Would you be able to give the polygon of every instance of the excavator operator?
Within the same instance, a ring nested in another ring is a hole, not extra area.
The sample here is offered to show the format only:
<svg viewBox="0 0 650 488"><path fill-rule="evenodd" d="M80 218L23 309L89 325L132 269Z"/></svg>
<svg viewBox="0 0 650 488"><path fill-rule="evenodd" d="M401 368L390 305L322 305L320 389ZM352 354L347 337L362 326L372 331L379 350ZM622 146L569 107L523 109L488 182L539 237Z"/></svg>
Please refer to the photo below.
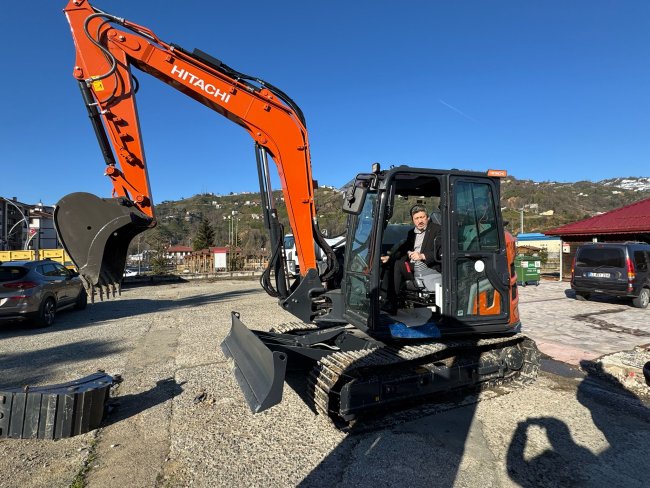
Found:
<svg viewBox="0 0 650 488"><path fill-rule="evenodd" d="M410 213L414 226L408 233L406 240L390 255L382 256L381 260L384 265L392 266L392 273L388 270L388 277L389 281L387 293L387 300L382 309L390 315L397 314L398 300L402 286L407 280L414 280L415 275L422 275L434 271L440 273L440 265L436 257L436 244L441 231L440 225L432 222L425 206L417 204L410 209Z"/></svg>

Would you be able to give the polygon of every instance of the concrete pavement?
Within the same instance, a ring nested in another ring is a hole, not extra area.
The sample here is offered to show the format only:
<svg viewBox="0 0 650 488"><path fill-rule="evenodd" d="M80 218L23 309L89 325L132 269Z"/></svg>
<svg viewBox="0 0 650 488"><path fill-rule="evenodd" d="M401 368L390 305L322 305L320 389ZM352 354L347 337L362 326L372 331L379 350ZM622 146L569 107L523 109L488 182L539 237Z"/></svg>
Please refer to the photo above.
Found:
<svg viewBox="0 0 650 488"><path fill-rule="evenodd" d="M588 301L576 301L568 282L542 281L539 286L519 287L520 299L520 311L524 332L536 341L541 351L557 360L578 366L581 360L593 360L602 356L620 351L631 350L636 346L650 344L650 309L635 309L630 302L607 297L595 297Z"/></svg>
<svg viewBox="0 0 650 488"><path fill-rule="evenodd" d="M101 430L61 441L0 440L0 486L15 487L85 486L172 487L264 486L268 487L395 486L426 487L647 486L646 460L650 445L650 411L640 399L602 382L589 372L580 377L563 377L542 372L538 381L525 389L508 392L486 392L454 402L424 406L375 420L368 430L347 434L333 429L327 420L314 414L295 390L286 384L282 404L255 416L251 414L233 377L230 365L218 347L230 328L230 310L237 310L248 327L267 330L274 324L295 320L252 282L232 281L173 284L127 289L120 299L91 305L87 310L60 314L53 328L37 330L17 326L0 329L0 372L3 384L52 383L66 381L101 368L125 378L116 391L116 407L107 417ZM647 339L642 333L625 333L602 322L593 323L592 317L627 317L636 321L633 329L647 330L647 312L614 302L578 302L565 296L566 284L542 283L539 287L520 288L522 317L525 332L542 343L542 350L574 362L630 347Z"/></svg>
<svg viewBox="0 0 650 488"><path fill-rule="evenodd" d="M551 358L600 376L615 380L629 390L640 395L649 395L650 391L643 374L644 364L650 362L650 309L633 308L630 301L604 296L594 296L588 301L578 301L568 282L544 281L538 286L520 287L520 313L524 332L535 340L540 350Z"/></svg>

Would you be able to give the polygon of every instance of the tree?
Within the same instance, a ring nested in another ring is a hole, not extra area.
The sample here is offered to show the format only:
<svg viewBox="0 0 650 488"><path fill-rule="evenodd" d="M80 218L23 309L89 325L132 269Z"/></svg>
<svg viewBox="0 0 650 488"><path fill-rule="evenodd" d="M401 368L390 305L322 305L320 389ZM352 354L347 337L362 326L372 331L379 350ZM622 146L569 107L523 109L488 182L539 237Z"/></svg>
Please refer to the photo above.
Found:
<svg viewBox="0 0 650 488"><path fill-rule="evenodd" d="M192 246L194 251L208 248L215 245L215 232L207 219L203 218L192 242Z"/></svg>
<svg viewBox="0 0 650 488"><path fill-rule="evenodd" d="M152 251L149 263L154 274L160 275L168 273L169 260L166 258L167 246L169 245L172 235L168 229L159 225L153 229L144 233L140 247L140 251L147 249ZM133 240L137 242L138 238Z"/></svg>
<svg viewBox="0 0 650 488"><path fill-rule="evenodd" d="M165 253L166 251L165 247L163 243L160 243L156 246L155 253L150 260L152 272L157 275L161 275L168 274L169 270L169 259L167 258Z"/></svg>

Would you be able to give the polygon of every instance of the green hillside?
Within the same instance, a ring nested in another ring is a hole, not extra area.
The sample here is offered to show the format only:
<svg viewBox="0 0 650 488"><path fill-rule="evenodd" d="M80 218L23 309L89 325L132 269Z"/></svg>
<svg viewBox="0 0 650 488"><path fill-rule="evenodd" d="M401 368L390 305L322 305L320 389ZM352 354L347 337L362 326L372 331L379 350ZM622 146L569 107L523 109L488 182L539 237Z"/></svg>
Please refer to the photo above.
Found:
<svg viewBox="0 0 650 488"><path fill-rule="evenodd" d="M501 187L504 218L510 222L509 227L515 234L519 232L522 212L525 232L541 232L554 227L586 218L650 197L650 183L648 178L629 178L596 182L582 181L574 183L538 182L507 177L503 180ZM268 247L268 237L264 226L260 194L252 192L226 195L202 194L176 201L165 201L158 204L156 210L159 224L156 228L141 235L139 244L141 249L180 244L190 246L201 221L205 218L215 230L215 246L226 246L236 236L237 243L242 249L253 251ZM330 187L323 187L316 190L315 197L320 228L330 236L337 235L345 231L345 215L341 212L342 192ZM276 191L275 197L279 215L286 233L290 233L282 192ZM133 251L138 246L137 237L132 246Z"/></svg>

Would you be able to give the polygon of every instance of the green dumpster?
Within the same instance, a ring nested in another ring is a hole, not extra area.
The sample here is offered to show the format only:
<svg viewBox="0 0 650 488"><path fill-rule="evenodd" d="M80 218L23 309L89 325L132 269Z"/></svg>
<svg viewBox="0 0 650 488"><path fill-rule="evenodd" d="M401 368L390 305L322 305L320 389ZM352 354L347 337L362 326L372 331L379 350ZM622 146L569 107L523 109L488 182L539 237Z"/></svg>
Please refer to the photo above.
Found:
<svg viewBox="0 0 650 488"><path fill-rule="evenodd" d="M522 286L525 286L530 284L539 285L540 278L541 262L540 258L536 256L517 255L515 259L515 267L517 279L517 283Z"/></svg>

